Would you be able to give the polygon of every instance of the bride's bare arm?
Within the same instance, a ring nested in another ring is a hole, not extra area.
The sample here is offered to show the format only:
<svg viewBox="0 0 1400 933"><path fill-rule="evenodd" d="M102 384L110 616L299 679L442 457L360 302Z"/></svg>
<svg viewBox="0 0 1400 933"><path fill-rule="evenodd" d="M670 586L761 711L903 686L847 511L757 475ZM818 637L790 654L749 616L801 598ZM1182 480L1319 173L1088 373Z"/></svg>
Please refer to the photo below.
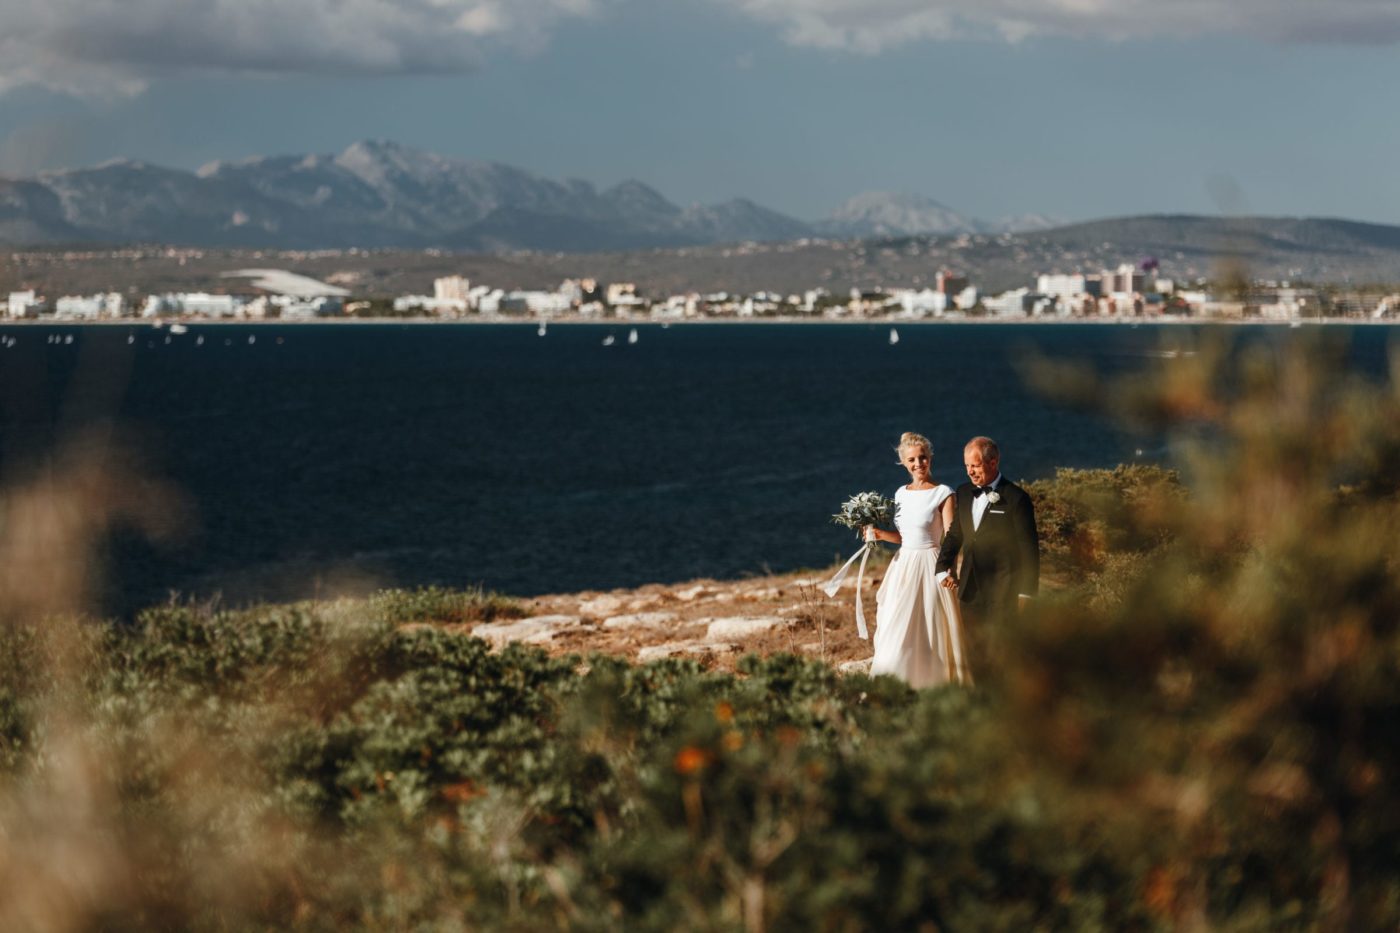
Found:
<svg viewBox="0 0 1400 933"><path fill-rule="evenodd" d="M871 526L866 526L873 532L875 540L882 541L898 545L902 544L902 535L897 531L886 530Z"/></svg>
<svg viewBox="0 0 1400 933"><path fill-rule="evenodd" d="M942 527L945 531L952 526L956 513L956 494L949 494L940 507L942 520Z"/></svg>

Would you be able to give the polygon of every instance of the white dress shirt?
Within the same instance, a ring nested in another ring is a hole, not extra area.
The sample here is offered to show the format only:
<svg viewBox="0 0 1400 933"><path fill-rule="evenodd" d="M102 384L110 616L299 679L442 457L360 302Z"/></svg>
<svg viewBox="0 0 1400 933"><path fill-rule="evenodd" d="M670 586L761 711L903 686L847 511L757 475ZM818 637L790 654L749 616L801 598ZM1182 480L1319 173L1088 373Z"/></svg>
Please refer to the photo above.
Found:
<svg viewBox="0 0 1400 933"><path fill-rule="evenodd" d="M980 523L990 503L985 493L974 498L972 505L972 517L974 530L980 529ZM1000 484L1002 480L1000 472L996 478L987 488L994 491Z"/></svg>

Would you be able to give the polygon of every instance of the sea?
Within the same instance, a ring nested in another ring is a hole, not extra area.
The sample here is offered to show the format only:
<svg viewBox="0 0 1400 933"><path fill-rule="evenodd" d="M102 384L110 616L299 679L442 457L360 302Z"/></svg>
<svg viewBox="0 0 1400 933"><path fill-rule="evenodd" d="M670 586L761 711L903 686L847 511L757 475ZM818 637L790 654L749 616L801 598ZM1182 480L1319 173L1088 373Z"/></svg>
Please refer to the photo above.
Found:
<svg viewBox="0 0 1400 933"><path fill-rule="evenodd" d="M1061 468L1173 462L1173 440L1047 396L1026 377L1040 359L1120 378L1183 363L1202 341L1217 337L1281 347L1319 329L1348 347L1350 365L1381 379L1400 332L1394 327L911 323L894 324L553 324L542 335L535 324L189 324L183 333L141 324L0 326L0 477L14 487L49 469L62 483L64 450L94 457L93 438L111 439L114 492L133 516L100 540L100 610L120 616L169 599L217 600L228 605L359 594L387 587L480 586L520 596L825 567L857 545L852 533L829 522L842 500L861 490L892 492L906 478L893 449L902 431L918 431L933 440L936 481L958 484L964 441L981 433L998 440L1007 476L1032 481Z"/></svg>

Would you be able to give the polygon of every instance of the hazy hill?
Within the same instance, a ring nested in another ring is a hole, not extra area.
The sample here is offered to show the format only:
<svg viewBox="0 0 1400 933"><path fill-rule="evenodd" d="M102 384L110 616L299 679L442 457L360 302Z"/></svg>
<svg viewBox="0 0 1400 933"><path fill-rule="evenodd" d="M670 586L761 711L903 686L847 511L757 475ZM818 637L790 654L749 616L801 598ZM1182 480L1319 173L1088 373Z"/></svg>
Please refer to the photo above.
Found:
<svg viewBox="0 0 1400 933"><path fill-rule="evenodd" d="M941 268L963 272L987 292L1034 285L1037 273L1095 271L1152 256L1159 260L1162 275L1186 282L1219 274L1225 260L1256 278L1343 283L1400 282L1400 227L1327 219L1154 216L1102 220L1024 234L969 234L847 240L809 239L637 250L627 248L625 233L606 221L579 220L568 223L503 208L478 221L451 251L412 250L263 254L257 261L340 283L365 296L430 292L434 277L453 273L505 288L553 287L566 277L592 276L607 281L632 281L653 295L692 290L799 292L820 285L838 293L851 288L929 286ZM252 265L252 256L238 250L209 250L175 257L152 247L133 263L130 251L97 251L82 255L59 249L31 251L0 267L0 293L12 287L34 287L50 295L111 289L227 288L222 272ZM543 225L554 231L559 244L584 241L598 244L594 252L569 252L557 247L529 251L493 249ZM51 194L14 186L0 189L0 230L13 228L12 195L55 212Z"/></svg>

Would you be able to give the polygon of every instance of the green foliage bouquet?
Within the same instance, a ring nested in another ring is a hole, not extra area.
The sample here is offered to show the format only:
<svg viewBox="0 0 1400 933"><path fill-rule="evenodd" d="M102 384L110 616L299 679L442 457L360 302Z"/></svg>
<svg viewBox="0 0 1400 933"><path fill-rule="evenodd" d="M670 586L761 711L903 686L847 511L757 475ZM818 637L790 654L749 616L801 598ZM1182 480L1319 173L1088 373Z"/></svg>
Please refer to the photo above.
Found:
<svg viewBox="0 0 1400 933"><path fill-rule="evenodd" d="M839 512L832 515L832 522L853 529L860 535L864 527L890 523L893 518L896 506L895 501L874 491L868 491L853 495L841 505Z"/></svg>

